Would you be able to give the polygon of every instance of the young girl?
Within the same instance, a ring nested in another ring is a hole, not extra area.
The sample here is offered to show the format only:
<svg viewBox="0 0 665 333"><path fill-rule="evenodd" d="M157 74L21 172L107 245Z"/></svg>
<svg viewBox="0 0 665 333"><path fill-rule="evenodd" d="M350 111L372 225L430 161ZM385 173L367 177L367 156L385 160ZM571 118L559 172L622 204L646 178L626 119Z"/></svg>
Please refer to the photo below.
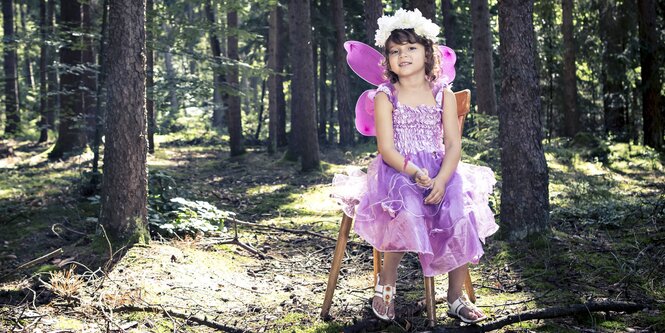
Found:
<svg viewBox="0 0 665 333"><path fill-rule="evenodd" d="M390 81L379 86L374 97L374 117L379 156L369 165L367 175L344 176L336 174L334 184L347 184L361 181L352 195L347 188L345 193L338 193L345 203L353 203L355 209L344 209L349 215L355 217L355 231L384 255L383 267L377 281L372 309L376 316L386 321L395 318L394 296L396 292L397 268L405 252L417 252L425 277L449 273L449 286L447 294L448 314L469 323L478 322L487 317L463 297L462 289L468 263L476 263L483 254L482 242L499 228L488 205L488 198L496 181L492 172L489 168L460 163L461 141L458 125L456 100L452 91L439 77L440 52L435 42L440 29L417 11L399 10L394 17L380 18L376 38L377 45L384 46L385 72Z"/></svg>

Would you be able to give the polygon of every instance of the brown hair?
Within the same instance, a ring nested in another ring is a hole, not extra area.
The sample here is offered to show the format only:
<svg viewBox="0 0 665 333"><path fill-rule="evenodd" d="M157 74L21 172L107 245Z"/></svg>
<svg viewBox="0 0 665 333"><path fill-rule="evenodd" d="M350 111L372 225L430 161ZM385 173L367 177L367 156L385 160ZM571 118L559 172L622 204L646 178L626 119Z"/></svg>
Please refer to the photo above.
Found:
<svg viewBox="0 0 665 333"><path fill-rule="evenodd" d="M399 44L399 45L407 43L415 44L416 43L423 45L425 50L425 70L426 78L430 81L435 81L438 77L440 69L440 52L434 52L435 48L438 48L430 39L417 35L413 29L394 29L391 33L384 46L384 59L383 64L385 68L384 76L393 84L399 81L398 76L391 70L388 58L390 49L388 47L389 43Z"/></svg>

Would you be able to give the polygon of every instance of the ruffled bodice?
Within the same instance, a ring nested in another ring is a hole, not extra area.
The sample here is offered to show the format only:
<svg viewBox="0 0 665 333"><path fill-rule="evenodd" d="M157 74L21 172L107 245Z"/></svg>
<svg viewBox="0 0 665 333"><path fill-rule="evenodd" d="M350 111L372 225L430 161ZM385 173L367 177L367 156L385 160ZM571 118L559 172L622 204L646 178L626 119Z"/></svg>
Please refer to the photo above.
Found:
<svg viewBox="0 0 665 333"><path fill-rule="evenodd" d="M422 105L415 107L404 105L399 102L392 86L389 83L380 85L377 89L377 92L384 92L389 98L393 105L393 111L392 115L393 125L393 136L395 148L403 155L416 153L421 151L434 152L444 151L443 140L442 113L442 89L439 85L434 86L433 91L435 94L436 106Z"/></svg>

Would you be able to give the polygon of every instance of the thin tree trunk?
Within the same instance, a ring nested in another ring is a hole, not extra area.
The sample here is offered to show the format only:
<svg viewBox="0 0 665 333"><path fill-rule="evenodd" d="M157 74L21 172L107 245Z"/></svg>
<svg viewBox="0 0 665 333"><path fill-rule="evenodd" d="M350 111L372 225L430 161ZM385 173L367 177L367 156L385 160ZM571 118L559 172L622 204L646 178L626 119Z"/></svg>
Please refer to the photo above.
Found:
<svg viewBox="0 0 665 333"><path fill-rule="evenodd" d="M327 113L328 89L326 81L328 68L327 61L328 56L327 49L327 41L322 40L320 46L319 68L320 72L319 81L319 90L320 92L318 109L319 113L318 137L320 144L326 143L327 123Z"/></svg>
<svg viewBox="0 0 665 333"><path fill-rule="evenodd" d="M271 10L269 18L269 34L268 67L272 72L269 77L268 81L269 91L269 137L268 150L270 154L276 152L278 144L277 136L278 126L278 108L277 97L280 92L283 94L283 88L281 84L281 78L279 75L278 64L280 60L279 37L279 29L281 28L278 5L275 5Z"/></svg>
<svg viewBox="0 0 665 333"><path fill-rule="evenodd" d="M457 47L456 34L456 17L454 8L451 0L442 0L443 31L445 38L445 44L449 47L454 49Z"/></svg>
<svg viewBox="0 0 665 333"><path fill-rule="evenodd" d="M178 115L179 107L179 103L177 94L176 73L173 64L173 57L170 46L167 46L164 53L164 57L166 72L166 79L168 88L168 98L170 102L170 111L167 116L167 126L170 126L174 122ZM166 34L168 42L174 40L172 29L166 22L162 23L162 27Z"/></svg>
<svg viewBox="0 0 665 333"><path fill-rule="evenodd" d="M55 129L55 122L60 109L59 78L57 64L59 62L58 51L54 46L47 45L47 62L49 62L47 75L48 85L48 97L47 106L48 104L47 117L48 127L51 129ZM47 19L46 23L49 39L52 39L55 35L55 26L54 22L55 18L55 4L56 0L48 0L47 9Z"/></svg>
<svg viewBox="0 0 665 333"><path fill-rule="evenodd" d="M473 39L472 39L474 59L474 77L478 93L476 98L479 112L491 115L496 115L496 97L494 85L494 72L492 55L491 34L489 16L488 0L471 0L471 12L473 24Z"/></svg>
<svg viewBox="0 0 665 333"><path fill-rule="evenodd" d="M533 1L513 0L501 0L499 4L499 23L501 66L502 73L501 98L499 106L501 165L503 177L501 208L501 222L506 228L506 236L513 240L521 240L528 236L545 232L549 223L548 172L542 145L542 134L540 118L540 97L536 64L536 47L533 20Z"/></svg>
<svg viewBox="0 0 665 333"><path fill-rule="evenodd" d="M575 59L576 57L575 44L573 32L574 27L573 22L573 0L562 0L563 21L562 25L564 49L563 73L562 77L563 81L562 85L564 90L563 98L564 118L564 135L568 137L574 137L579 130L579 114L577 110L577 91L576 68Z"/></svg>
<svg viewBox="0 0 665 333"><path fill-rule="evenodd" d="M345 33L345 29L344 10L342 0L334 0L332 4L332 13L335 30L336 41L334 50L336 66L337 97L340 134L339 144L344 147L352 146L354 143L354 117L353 112L350 106L348 76L345 55L346 53L343 45L346 40Z"/></svg>
<svg viewBox="0 0 665 333"><path fill-rule="evenodd" d="M436 23L436 2L431 0L412 0L409 1L411 9L419 9L425 18L426 17Z"/></svg>
<svg viewBox="0 0 665 333"><path fill-rule="evenodd" d="M237 156L242 154L246 151L243 146L242 119L240 100L239 95L234 93L228 98L228 128L230 140L230 144L231 156ZM238 17L235 9L230 9L227 13L227 29L229 32L227 38L227 45L228 57L233 61L239 61L238 48L238 37L235 31L238 27ZM239 76L237 63L229 69L228 76L228 82L231 89L238 91L238 80Z"/></svg>
<svg viewBox="0 0 665 333"><path fill-rule="evenodd" d="M626 141L626 125L627 121L624 117L626 105L625 95L623 87L626 81L626 64L622 59L625 47L627 35L625 27L619 27L619 16L622 15L618 6L614 1L604 1L600 3L600 34L601 40L604 44L604 50L602 58L603 69L602 70L601 79L603 86L603 100L605 131L613 136L620 141Z"/></svg>
<svg viewBox="0 0 665 333"><path fill-rule="evenodd" d="M79 153L85 146L85 125L82 101L82 92L79 86L81 79L79 74L68 69L61 75L61 108L60 121L58 129L58 137L54 147L48 158L55 159L60 158L69 153ZM61 0L60 4L63 35L67 36L67 44L60 50L60 63L67 68L72 68L81 64L82 54L78 47L80 40L78 31L81 27L81 6L78 0Z"/></svg>
<svg viewBox="0 0 665 333"><path fill-rule="evenodd" d="M91 16L90 2L81 2L83 30L87 36L83 37L82 63L86 69L82 72L83 77L82 80L83 88L82 93L84 113L86 120L86 131L88 139L90 145L93 145L96 125L96 88L97 84L96 79L95 57L93 49L93 38L87 37L93 33L93 19Z"/></svg>
<svg viewBox="0 0 665 333"><path fill-rule="evenodd" d="M15 49L16 45L14 30L13 0L2 0L3 24L3 62L5 89L5 114L6 118L5 129L5 135L10 136L18 133L20 129L20 119L17 74L17 61Z"/></svg>
<svg viewBox="0 0 665 333"><path fill-rule="evenodd" d="M35 84L33 76L32 64L32 60L28 47L24 51L24 66L25 78L29 91L35 91ZM22 0L19 5L21 17L20 21L22 30L22 36L28 36L29 34L26 25L26 17L28 12L30 12L29 5L25 3L25 0Z"/></svg>
<svg viewBox="0 0 665 333"><path fill-rule="evenodd" d="M300 157L302 170L307 171L313 170L319 167L320 161L318 141L316 135L315 105L313 88L314 84L313 77L314 66L312 62L311 35L311 30L302 28L311 26L310 11L310 0L289 0L289 31L291 50L291 60L293 75L291 89L293 98L291 123L292 133L289 144L289 155Z"/></svg>
<svg viewBox="0 0 665 333"><path fill-rule="evenodd" d="M651 0L638 0L638 10L640 49L641 77L642 83L642 96L644 143L646 145L659 150L665 148L663 144L664 126L664 117L662 107L662 98L661 94L662 86L662 79L659 73L662 63L659 63L659 54L662 54L662 47L659 43L657 32L657 25L655 1Z"/></svg>
<svg viewBox="0 0 665 333"><path fill-rule="evenodd" d="M263 101L265 97L266 87L266 80L262 80L261 89L261 94L259 102L258 100L259 106L258 122L257 129L255 135L256 142L257 141L259 141L260 134L263 122L263 115L265 107Z"/></svg>
<svg viewBox="0 0 665 333"><path fill-rule="evenodd" d="M146 58L146 105L148 140L148 152L153 155L155 151L155 144L154 137L156 130L156 124L155 105L154 98L155 94L154 75L154 48L155 42L153 33L153 29L155 29L155 21L154 0L147 0L146 5Z"/></svg>
<svg viewBox="0 0 665 333"><path fill-rule="evenodd" d="M46 19L46 0L39 0L40 14L40 20L39 24L40 30L40 78L39 101L39 109L40 119L38 124L40 135L38 143L42 143L48 141L48 131L49 127L47 116L48 102L47 93L47 53L46 36L47 32Z"/></svg>
<svg viewBox="0 0 665 333"><path fill-rule="evenodd" d="M147 121L145 105L145 84L146 80L145 65L145 0L114 0L110 6L109 21L108 92L108 118L113 120L106 123L107 128L105 145L101 220L116 238L125 242L150 241L147 229Z"/></svg>
<svg viewBox="0 0 665 333"><path fill-rule="evenodd" d="M375 35L378 28L378 24L377 20L383 15L382 1L378 0L368 0L364 2L364 15L365 19L366 41L369 45L374 45L375 41Z"/></svg>
<svg viewBox="0 0 665 333"><path fill-rule="evenodd" d="M102 19L99 46L99 50L97 62L99 63L99 71L97 80L96 95L96 108L95 106L96 115L94 140L92 148L93 150L93 155L91 185L95 186L101 182L101 175L99 171L99 163L100 155L99 151L101 143L101 138L104 131L105 118L106 120L104 109L102 109L102 92L105 85L107 69L106 65L108 60L106 44L108 33L108 4L109 0L103 0L102 5Z"/></svg>
<svg viewBox="0 0 665 333"><path fill-rule="evenodd" d="M226 77L222 74L221 65L221 48L219 39L217 35L217 23L214 9L212 6L211 0L207 0L205 5L206 17L211 27L209 33L209 41L212 54L215 60L214 61L213 69L214 77L213 102L213 107L212 124L213 128L222 129L224 126L224 108L221 88L226 85Z"/></svg>

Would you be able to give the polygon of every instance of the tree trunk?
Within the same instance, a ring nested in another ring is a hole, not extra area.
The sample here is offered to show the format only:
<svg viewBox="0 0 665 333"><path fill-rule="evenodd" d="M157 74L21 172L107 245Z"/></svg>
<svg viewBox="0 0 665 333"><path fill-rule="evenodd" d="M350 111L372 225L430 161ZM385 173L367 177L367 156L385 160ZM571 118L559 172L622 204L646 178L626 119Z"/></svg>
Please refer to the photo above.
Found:
<svg viewBox="0 0 665 333"><path fill-rule="evenodd" d="M58 60L58 51L54 46L48 45L47 47L47 63L52 64L47 66L48 70L47 74L48 88L47 106L48 104L47 117L48 127L53 130L55 127L56 114L58 114L60 109L59 78L57 66ZM55 4L56 0L48 0L47 9L47 32L51 40L55 35L55 26L54 22L55 18Z"/></svg>
<svg viewBox="0 0 665 333"><path fill-rule="evenodd" d="M604 44L604 50L602 58L602 70L601 79L603 86L603 100L605 127L606 133L610 134L620 141L626 141L627 121L624 116L627 102L625 98L625 92L623 87L626 83L626 63L622 60L627 40L626 27L619 27L619 16L623 15L618 8L616 1L604 1L600 3L600 39Z"/></svg>
<svg viewBox="0 0 665 333"><path fill-rule="evenodd" d="M412 0L409 1L411 9L419 9L424 17L436 22L436 2L431 0Z"/></svg>
<svg viewBox="0 0 665 333"><path fill-rule="evenodd" d="M219 39L217 35L217 23L215 15L215 11L212 6L211 0L207 0L205 5L206 17L211 27L209 33L209 39L211 51L214 58L215 59L213 67L214 77L213 102L213 107L212 124L213 128L222 129L224 125L224 108L221 88L226 84L226 77L222 74L221 65L221 48Z"/></svg>
<svg viewBox="0 0 665 333"><path fill-rule="evenodd" d="M566 137L574 137L579 130L579 114L577 110L577 92L576 69L575 59L576 57L575 42L573 32L574 27L573 22L573 0L562 0L562 7L563 19L562 28L563 34L564 54L562 83L564 92L563 97L564 121L565 127L563 132Z"/></svg>
<svg viewBox="0 0 665 333"><path fill-rule="evenodd" d="M659 63L659 59L662 59L662 47L659 43L657 28L657 23L655 1L651 0L638 0L638 10L640 49L641 75L642 85L642 93L644 144L659 150L663 150L664 121L661 92L662 88L662 79L659 73L662 63Z"/></svg>
<svg viewBox="0 0 665 333"><path fill-rule="evenodd" d="M374 45L375 41L375 35L378 28L378 24L377 20L383 15L382 1L378 0L368 0L364 2L365 29L366 31L366 42L370 45Z"/></svg>
<svg viewBox="0 0 665 333"><path fill-rule="evenodd" d="M155 29L155 19L154 0L147 0L146 5L146 21L147 25L146 30L146 106L147 121L148 141L148 151L150 154L154 154L155 148L154 136L156 131L156 121L154 97L154 48L155 42L153 32L152 30Z"/></svg>
<svg viewBox="0 0 665 333"><path fill-rule="evenodd" d="M114 119L106 123L106 139L105 144L101 220L116 238L125 242L148 241L147 224L147 132L145 102L145 13L146 5L145 0L115 0L111 3L109 15L108 94L108 119Z"/></svg>
<svg viewBox="0 0 665 333"><path fill-rule="evenodd" d="M300 156L303 172L319 168L320 161L318 141L316 135L315 104L313 87L314 83L313 78L314 67L312 61L312 50L311 29L302 29L311 25L309 0L289 0L289 29L291 56L290 54L293 74L291 87L293 101L291 122L292 133L289 143L289 156Z"/></svg>
<svg viewBox="0 0 665 333"><path fill-rule="evenodd" d="M95 67L96 63L93 48L93 40L90 36L93 32L93 19L91 16L90 2L81 2L82 14L83 30L86 34L83 38L82 62L85 68L83 72L82 83L84 87L82 91L84 114L86 118L86 132L90 146L93 144L96 125L96 71Z"/></svg>
<svg viewBox="0 0 665 333"><path fill-rule="evenodd" d="M30 55L29 48L24 49L24 68L25 80L27 84L29 91L35 91L35 85L33 76L32 63L32 59ZM27 28L26 23L26 17L28 12L30 12L29 5L25 3L25 0L22 0L19 4L20 12L21 16L20 20L22 29L23 36L28 36L30 33Z"/></svg>
<svg viewBox="0 0 665 333"><path fill-rule="evenodd" d="M326 143L327 123L328 114L327 110L327 106L329 90L326 82L327 80L328 64L327 60L328 56L328 44L326 40L322 40L320 46L319 69L320 73L319 80L319 90L320 92L318 109L319 113L318 137L321 144Z"/></svg>
<svg viewBox="0 0 665 333"><path fill-rule="evenodd" d="M521 240L528 236L547 231L549 217L548 182L548 172L543 149L540 116L540 96L535 62L536 54L535 36L533 22L533 1L513 0L501 0L499 4L500 55L502 75L501 96L499 107L501 162L503 181L501 197L501 224L506 227L506 236L513 240Z"/></svg>
<svg viewBox="0 0 665 333"><path fill-rule="evenodd" d="M47 112L48 107L47 90L47 47L46 42L47 27L46 18L46 0L40 0L39 3L40 20L39 24L40 32L40 62L39 71L40 75L39 98L39 109L40 119L38 124L40 135L38 143L42 143L48 141L48 130L49 128Z"/></svg>
<svg viewBox="0 0 665 333"><path fill-rule="evenodd" d="M5 129L5 136L10 136L18 133L20 125L19 101L18 92L17 71L16 44L14 32L13 0L2 0L3 24L3 30L4 34L3 41L3 63L5 87L5 114L6 118Z"/></svg>
<svg viewBox="0 0 665 333"><path fill-rule="evenodd" d="M265 107L263 102L265 97L266 85L266 80L262 80L261 87L261 91L260 100L257 100L259 111L258 118L258 122L257 129L255 135L255 140L258 142L260 139L260 133L262 128L263 120L263 116Z"/></svg>
<svg viewBox="0 0 665 333"><path fill-rule="evenodd" d="M283 85L283 77L280 75L282 70L282 51L280 45L283 27L281 10L278 5L272 8L269 19L269 42L268 67L272 72L269 77L268 85L269 87L269 142L268 149L270 153L275 153L278 146L284 146L285 142L285 107Z"/></svg>
<svg viewBox="0 0 665 333"><path fill-rule="evenodd" d="M491 36L488 2L487 0L471 0L471 12L473 24L473 39L472 39L474 59L474 77L476 84L477 98L478 112L496 116L496 97L494 83L494 74L492 54Z"/></svg>
<svg viewBox="0 0 665 333"><path fill-rule="evenodd" d="M53 149L49 154L49 158L54 159L60 158L69 153L79 153L85 146L85 116L82 103L82 92L79 86L81 78L78 73L69 69L81 65L82 55L79 47L80 39L78 35L81 27L81 6L78 0L60 0L62 31L67 41L66 45L60 51L60 62L67 70L61 75L61 109L57 140Z"/></svg>
<svg viewBox="0 0 665 333"><path fill-rule="evenodd" d="M228 99L228 123L227 123L230 140L230 146L231 156L237 156L242 154L246 151L243 146L242 119L240 97L237 93L239 88L238 84L239 74L238 66L235 63L228 71L228 83L230 87L234 92ZM227 38L227 50L229 59L236 62L239 60L238 49L238 37L235 32L238 27L238 20L237 11L230 9L227 13L227 31L229 31Z"/></svg>
<svg viewBox="0 0 665 333"><path fill-rule="evenodd" d="M346 40L345 33L345 29L344 10L342 0L334 0L332 4L332 13L335 30L336 43L334 51L336 66L337 98L338 111L340 134L339 145L345 147L354 145L354 118L353 111L350 106L348 75L346 61L345 57L346 53L343 45Z"/></svg>
<svg viewBox="0 0 665 333"><path fill-rule="evenodd" d="M105 86L108 60L106 43L108 40L108 4L109 0L102 0L102 18L99 45L99 50L97 62L99 63L99 71L96 90L96 95L95 134L92 148L93 150L92 173L90 184L95 188L101 181L101 175L99 171L100 147L102 134L104 130L105 118L105 113L102 107L102 91Z"/></svg>
<svg viewBox="0 0 665 333"><path fill-rule="evenodd" d="M173 64L173 57L170 46L165 47L164 57L166 73L166 79L168 88L168 98L170 102L170 111L166 117L166 125L169 126L174 122L178 115L179 107L179 103L177 93L176 73ZM162 27L167 36L166 38L169 44L173 46L174 38L172 29L166 22L162 22Z"/></svg>
<svg viewBox="0 0 665 333"><path fill-rule="evenodd" d="M443 27L445 40L445 44L449 47L455 49L457 46L456 33L456 17L454 8L451 0L442 0L442 5Z"/></svg>

